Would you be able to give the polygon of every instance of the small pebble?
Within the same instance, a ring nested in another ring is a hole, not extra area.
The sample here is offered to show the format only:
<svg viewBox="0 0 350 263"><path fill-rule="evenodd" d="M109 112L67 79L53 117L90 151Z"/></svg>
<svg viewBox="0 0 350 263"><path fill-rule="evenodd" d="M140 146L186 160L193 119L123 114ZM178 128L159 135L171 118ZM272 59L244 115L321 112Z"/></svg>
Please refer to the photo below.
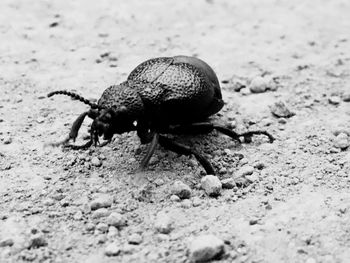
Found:
<svg viewBox="0 0 350 263"><path fill-rule="evenodd" d="M249 220L249 225L256 225L259 221L259 219L257 218L253 218Z"/></svg>
<svg viewBox="0 0 350 263"><path fill-rule="evenodd" d="M90 205L91 209L92 210L96 210L100 208L107 208L112 206L113 201L113 197L107 194L102 194L98 196L98 197L91 201Z"/></svg>
<svg viewBox="0 0 350 263"><path fill-rule="evenodd" d="M74 214L73 219L78 221L83 219L83 215L82 211L78 211Z"/></svg>
<svg viewBox="0 0 350 263"><path fill-rule="evenodd" d="M233 80L231 83L232 86L231 87L234 91L239 92L241 89L246 88L246 81L244 80Z"/></svg>
<svg viewBox="0 0 350 263"><path fill-rule="evenodd" d="M236 173L238 177L249 175L251 175L254 171L254 167L248 165L244 165L246 166L241 167Z"/></svg>
<svg viewBox="0 0 350 263"><path fill-rule="evenodd" d="M229 156L232 156L233 154L232 150L231 150L227 148L225 150L224 148L224 153Z"/></svg>
<svg viewBox="0 0 350 263"><path fill-rule="evenodd" d="M330 104L335 105L336 105L340 104L341 100L342 99L338 96L332 95L334 96L330 96L328 100Z"/></svg>
<svg viewBox="0 0 350 263"><path fill-rule="evenodd" d="M270 118L265 118L261 120L260 125L265 126L269 126L273 124L273 120Z"/></svg>
<svg viewBox="0 0 350 263"><path fill-rule="evenodd" d="M348 205L346 204L341 204L338 209L339 209L339 212L343 214L345 214L346 213L348 209Z"/></svg>
<svg viewBox="0 0 350 263"><path fill-rule="evenodd" d="M165 184L163 183L165 183L163 179L159 178L157 178L154 182L154 184L157 186L161 186Z"/></svg>
<svg viewBox="0 0 350 263"><path fill-rule="evenodd" d="M96 228L97 230L103 233L106 233L108 230L108 225L106 223L102 223L102 222L98 224L97 223Z"/></svg>
<svg viewBox="0 0 350 263"><path fill-rule="evenodd" d="M111 213L108 209L104 208L101 208L96 210L92 213L91 218L94 219L98 219L100 218L109 216Z"/></svg>
<svg viewBox="0 0 350 263"><path fill-rule="evenodd" d="M192 201L192 203L193 207L197 207L201 205L202 204L202 200L198 197L194 197Z"/></svg>
<svg viewBox="0 0 350 263"><path fill-rule="evenodd" d="M349 130L345 127L341 126L343 125L338 125L336 126L331 128L332 130L332 134L333 132L334 136L338 136L340 133L344 133L348 135L349 137L350 135L350 128Z"/></svg>
<svg viewBox="0 0 350 263"><path fill-rule="evenodd" d="M159 161L159 157L157 156L152 156L149 162L149 165L154 165L158 163Z"/></svg>
<svg viewBox="0 0 350 263"><path fill-rule="evenodd" d="M52 198L48 198L44 200L43 199L43 204L46 206L51 206L55 204L55 202Z"/></svg>
<svg viewBox="0 0 350 263"><path fill-rule="evenodd" d="M157 215L155 222L155 229L160 233L164 234L168 234L172 231L173 227L173 221L171 217L166 213L162 212L159 212Z"/></svg>
<svg viewBox="0 0 350 263"><path fill-rule="evenodd" d="M334 146L341 149L345 149L349 147L350 145L350 139L348 135L344 133L341 133L337 135L334 140Z"/></svg>
<svg viewBox="0 0 350 263"><path fill-rule="evenodd" d="M309 257L311 258L309 258L304 262L307 263L317 263L317 261L313 258Z"/></svg>
<svg viewBox="0 0 350 263"><path fill-rule="evenodd" d="M89 232L92 231L96 230L95 229L95 225L92 223L87 223L85 227L85 230Z"/></svg>
<svg viewBox="0 0 350 263"><path fill-rule="evenodd" d="M343 157L339 162L344 165L345 164L350 165L350 152L349 152L344 156Z"/></svg>
<svg viewBox="0 0 350 263"><path fill-rule="evenodd" d="M236 184L233 178L225 178L227 179L223 179L221 180L222 186L222 188L227 189L233 189L236 185Z"/></svg>
<svg viewBox="0 0 350 263"><path fill-rule="evenodd" d="M1 240L0 241L0 247L13 246L14 242L12 238L5 238Z"/></svg>
<svg viewBox="0 0 350 263"><path fill-rule="evenodd" d="M96 156L91 159L91 164L97 167L100 167L102 165L102 161L97 157Z"/></svg>
<svg viewBox="0 0 350 263"><path fill-rule="evenodd" d="M39 123L39 124L44 122L45 120L45 118L43 117L38 117L37 119L37 123Z"/></svg>
<svg viewBox="0 0 350 263"><path fill-rule="evenodd" d="M142 236L136 233L132 234L128 237L128 243L131 244L137 245L141 243L142 243Z"/></svg>
<svg viewBox="0 0 350 263"><path fill-rule="evenodd" d="M6 137L3 139L3 143L6 145L11 144L13 140L12 139L11 137Z"/></svg>
<svg viewBox="0 0 350 263"><path fill-rule="evenodd" d="M171 187L171 192L173 195L177 195L180 199L187 199L191 197L191 190L189 186L182 182L178 180L176 181L175 181Z"/></svg>
<svg viewBox="0 0 350 263"><path fill-rule="evenodd" d="M221 194L222 186L222 184L218 178L219 177L217 177L213 175L205 175L201 180L201 186L204 191L210 196L217 196Z"/></svg>
<svg viewBox="0 0 350 263"><path fill-rule="evenodd" d="M237 177L239 178L235 178L235 182L237 187L240 188L245 188L249 186L252 182L247 178L243 177Z"/></svg>
<svg viewBox="0 0 350 263"><path fill-rule="evenodd" d="M52 27L57 27L59 24L59 22L55 21L56 22L51 22L53 23L49 24L49 27L54 28Z"/></svg>
<svg viewBox="0 0 350 263"><path fill-rule="evenodd" d="M249 95L250 94L250 90L247 88L242 88L240 91L241 94L244 95Z"/></svg>
<svg viewBox="0 0 350 263"><path fill-rule="evenodd" d="M122 254L132 254L134 253L136 249L134 245L129 244L125 244L121 249Z"/></svg>
<svg viewBox="0 0 350 263"><path fill-rule="evenodd" d="M243 158L239 160L239 161L242 166L249 163L249 160L245 157L243 157Z"/></svg>
<svg viewBox="0 0 350 263"><path fill-rule="evenodd" d="M278 123L282 124L286 124L287 122L288 121L284 118L279 118L278 121Z"/></svg>
<svg viewBox="0 0 350 263"><path fill-rule="evenodd" d="M176 195L171 195L170 198L170 200L174 202L178 202L181 201L180 197Z"/></svg>
<svg viewBox="0 0 350 263"><path fill-rule="evenodd" d="M108 233L113 235L118 234L119 231L118 228L117 228L114 226L109 226Z"/></svg>
<svg viewBox="0 0 350 263"><path fill-rule="evenodd" d="M270 107L270 109L272 114L275 116L281 118L279 117L289 118L295 115L295 113L289 110L285 104L284 102L280 101L275 103Z"/></svg>
<svg viewBox="0 0 350 263"><path fill-rule="evenodd" d="M160 233L155 236L155 237L158 242L169 241L170 238L169 235L165 234L162 234Z"/></svg>
<svg viewBox="0 0 350 263"><path fill-rule="evenodd" d="M191 208L192 206L192 202L188 199L186 199L181 202L181 207L187 209Z"/></svg>
<svg viewBox="0 0 350 263"><path fill-rule="evenodd" d="M121 214L116 212L113 212L108 216L107 221L108 225L113 226L119 228L127 225L127 220L124 215Z"/></svg>
<svg viewBox="0 0 350 263"><path fill-rule="evenodd" d="M253 166L254 166L254 168L261 170L264 168L265 168L265 163L261 161L256 161L258 162L255 162Z"/></svg>
<svg viewBox="0 0 350 263"><path fill-rule="evenodd" d="M255 182L259 180L259 176L258 173L254 172L253 173L253 174L246 176L246 180L247 179L251 182Z"/></svg>
<svg viewBox="0 0 350 263"><path fill-rule="evenodd" d="M226 174L227 173L227 169L224 167L223 167L219 170L219 174Z"/></svg>
<svg viewBox="0 0 350 263"><path fill-rule="evenodd" d="M271 84L271 80L270 78L258 76L253 79L252 80L249 85L249 88L252 93L262 93L266 91Z"/></svg>
<svg viewBox="0 0 350 263"><path fill-rule="evenodd" d="M102 244L106 243L107 239L107 236L105 234L101 234L97 236L97 244Z"/></svg>
<svg viewBox="0 0 350 263"><path fill-rule="evenodd" d="M189 248L188 247L190 260L192 262L203 262L208 261L214 258L223 253L224 249L224 241L220 239L213 235L204 235L197 237L190 243Z"/></svg>
<svg viewBox="0 0 350 263"><path fill-rule="evenodd" d="M38 248L43 246L47 246L48 244L48 243L45 238L42 234L38 233L39 234L34 234L30 239L29 243L28 248Z"/></svg>
<svg viewBox="0 0 350 263"><path fill-rule="evenodd" d="M105 249L105 252L104 252L106 256L117 256L120 252L121 250L118 244L116 243L110 243L112 244L108 244Z"/></svg>
<svg viewBox="0 0 350 263"><path fill-rule="evenodd" d="M350 92L346 93L344 93L342 97L343 101L346 102L350 102Z"/></svg>

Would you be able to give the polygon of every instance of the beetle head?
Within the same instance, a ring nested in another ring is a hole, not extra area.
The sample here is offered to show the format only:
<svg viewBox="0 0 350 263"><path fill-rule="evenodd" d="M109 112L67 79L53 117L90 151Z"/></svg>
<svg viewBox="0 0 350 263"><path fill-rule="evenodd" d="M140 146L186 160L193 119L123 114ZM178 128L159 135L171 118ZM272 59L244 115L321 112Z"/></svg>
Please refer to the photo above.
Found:
<svg viewBox="0 0 350 263"><path fill-rule="evenodd" d="M48 97L59 94L66 95L71 97L82 102L91 106L90 110L81 114L75 121L72 126L69 136L62 142L54 145L65 144L70 140L75 140L78 134L78 132L83 122L85 117L88 116L94 120L91 126L90 134L91 136L90 144L97 144L101 135L106 140L111 140L114 134L119 134L137 129L133 123L133 119L128 112L127 108L124 105L118 108L114 107L110 107L110 108L93 103L77 94L72 92L61 90L63 91L55 91L48 94Z"/></svg>
<svg viewBox="0 0 350 263"><path fill-rule="evenodd" d="M114 134L120 134L134 130L135 130L135 126L132 119L128 116L126 107L123 106L119 109L111 108L107 109L103 109L99 111L99 115L95 118L91 126L91 132L90 130L92 140L95 145L98 143L98 138L102 136L104 140L111 140Z"/></svg>

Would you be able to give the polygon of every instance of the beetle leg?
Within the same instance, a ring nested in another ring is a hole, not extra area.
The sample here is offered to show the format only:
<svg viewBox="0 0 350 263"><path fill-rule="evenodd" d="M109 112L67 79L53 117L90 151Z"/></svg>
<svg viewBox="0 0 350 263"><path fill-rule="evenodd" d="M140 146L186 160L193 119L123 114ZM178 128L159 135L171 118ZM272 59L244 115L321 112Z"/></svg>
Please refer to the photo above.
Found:
<svg viewBox="0 0 350 263"><path fill-rule="evenodd" d="M194 155L199 163L202 165L208 175L209 174L213 175L215 174L214 169L209 161L203 156L193 149L185 145L175 142L172 140L168 138L163 136L159 136L159 144L166 149L167 149L176 153L186 155Z"/></svg>
<svg viewBox="0 0 350 263"><path fill-rule="evenodd" d="M274 137L272 135L265 131L251 131L240 134L237 133L232 130L231 129L224 126L219 125L215 125L209 122L203 122L201 123L195 123L184 125L178 125L170 126L166 132L176 134L195 134L208 133L214 130L214 129L224 134L241 143L240 138L240 137L244 137L245 141L246 142L250 142L253 135L266 135L271 143L274 141Z"/></svg>
<svg viewBox="0 0 350 263"><path fill-rule="evenodd" d="M140 139L141 144L146 144L151 142L154 135L150 130L149 128L150 126L148 122L146 121L141 121L141 120L137 122L137 124L136 128L137 134Z"/></svg>
<svg viewBox="0 0 350 263"><path fill-rule="evenodd" d="M251 142L251 137L254 135L263 135L267 136L271 144L275 139L271 134L270 134L266 131L259 131L261 130L255 131L250 131L239 134L226 127L218 125L213 125L213 128L222 133L236 140L238 139L239 141L239 137L244 137L245 142Z"/></svg>
<svg viewBox="0 0 350 263"><path fill-rule="evenodd" d="M152 140L149 146L148 147L147 152L143 159L142 160L139 168L140 170L144 170L147 166L151 158L155 151L158 144L159 136L159 134L158 133L154 133Z"/></svg>
<svg viewBox="0 0 350 263"><path fill-rule="evenodd" d="M78 116L78 117L74 122L72 125L69 135L64 139L62 141L50 143L46 144L46 146L51 146L56 147L61 145L65 145L71 140L75 141L76 138L78 134L78 132L85 118L89 113L89 111L87 112L85 112Z"/></svg>
<svg viewBox="0 0 350 263"><path fill-rule="evenodd" d="M103 142L98 145L99 147L103 147L112 141L112 139L108 139L110 140L107 140Z"/></svg>
<svg viewBox="0 0 350 263"><path fill-rule="evenodd" d="M64 145L65 148L67 148L75 150L86 149L90 147L93 143L92 139L91 141L90 139L88 142L82 145L74 145L72 144Z"/></svg>
<svg viewBox="0 0 350 263"><path fill-rule="evenodd" d="M76 137L78 136L78 132L85 118L88 114L90 112L84 112L75 120L72 126L71 130L69 134L69 138L75 141Z"/></svg>

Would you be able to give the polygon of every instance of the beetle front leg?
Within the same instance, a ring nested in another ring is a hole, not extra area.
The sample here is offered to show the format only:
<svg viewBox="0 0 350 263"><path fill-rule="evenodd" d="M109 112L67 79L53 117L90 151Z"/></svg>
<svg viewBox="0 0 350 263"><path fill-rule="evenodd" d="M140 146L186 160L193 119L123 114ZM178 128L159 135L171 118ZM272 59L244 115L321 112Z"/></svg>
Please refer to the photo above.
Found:
<svg viewBox="0 0 350 263"><path fill-rule="evenodd" d="M144 170L148 165L150 160L154 153L158 144L159 136L159 134L158 133L154 133L152 140L149 146L148 146L146 154L142 160L139 168L140 170Z"/></svg>
<svg viewBox="0 0 350 263"><path fill-rule="evenodd" d="M202 165L208 175L209 174L214 175L215 173L214 169L210 162L203 156L193 149L185 145L176 142L164 136L159 136L159 144L166 149L167 149L176 153L186 155L194 155L199 163Z"/></svg>
<svg viewBox="0 0 350 263"><path fill-rule="evenodd" d="M46 144L48 146L52 146L56 147L62 145L67 145L67 143L71 140L75 141L76 137L77 139L78 132L85 118L89 113L89 111L87 112L85 112L78 116L78 117L74 122L72 126L69 134L66 138L59 142L55 142Z"/></svg>

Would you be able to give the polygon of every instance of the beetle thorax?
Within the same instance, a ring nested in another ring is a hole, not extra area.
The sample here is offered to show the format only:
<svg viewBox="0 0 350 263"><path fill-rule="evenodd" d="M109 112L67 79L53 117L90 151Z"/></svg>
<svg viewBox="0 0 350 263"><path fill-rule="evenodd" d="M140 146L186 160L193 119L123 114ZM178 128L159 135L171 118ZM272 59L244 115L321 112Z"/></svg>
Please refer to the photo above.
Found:
<svg viewBox="0 0 350 263"><path fill-rule="evenodd" d="M98 103L99 106L104 107L99 112L98 116L94 120L91 128L94 135L102 136L103 134L105 139L110 139L115 134L119 134L135 130L134 122L138 120L144 111L144 105L136 89L129 85L131 83L125 82L119 85L115 85L108 88L104 91Z"/></svg>

